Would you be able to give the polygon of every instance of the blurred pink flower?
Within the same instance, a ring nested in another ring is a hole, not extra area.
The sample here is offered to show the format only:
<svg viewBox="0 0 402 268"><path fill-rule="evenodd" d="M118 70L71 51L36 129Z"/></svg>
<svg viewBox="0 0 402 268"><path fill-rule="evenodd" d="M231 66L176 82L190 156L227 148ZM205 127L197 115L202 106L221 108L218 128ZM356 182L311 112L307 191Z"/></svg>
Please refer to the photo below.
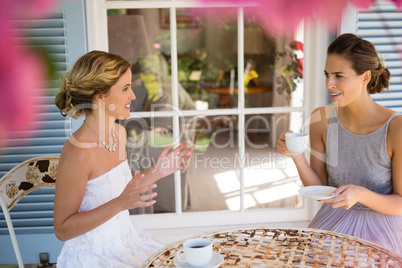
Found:
<svg viewBox="0 0 402 268"><path fill-rule="evenodd" d="M402 7L402 0L392 0L392 2L394 2L397 7L400 8Z"/></svg>
<svg viewBox="0 0 402 268"><path fill-rule="evenodd" d="M0 0L0 35L2 39L0 45L0 142L7 137L9 131L17 131L28 130L38 127L36 122L40 113L38 99L43 93L44 81L48 80L45 59L31 49L29 45L23 42L22 34L14 24L17 19L29 19L40 18L39 14L43 14L56 6L61 1L55 0ZM13 138L19 137L17 133L24 133L22 132L13 132Z"/></svg>
<svg viewBox="0 0 402 268"><path fill-rule="evenodd" d="M17 16L27 18L38 18L41 16L38 14L43 14L52 10L60 4L61 0L2 0L0 6L7 7L8 9L8 13L12 16Z"/></svg>
<svg viewBox="0 0 402 268"><path fill-rule="evenodd" d="M161 45L158 43L154 43L154 45L153 45L155 49L160 50L161 49Z"/></svg>
<svg viewBox="0 0 402 268"><path fill-rule="evenodd" d="M251 2L258 7L252 8L245 8L245 16L251 15L257 18L259 23L264 27L266 31L272 34L280 34L293 32L302 20L317 17L324 21L331 27L336 26L336 23L340 21L342 12L349 2L359 8L369 8L376 0L292 0L227 0L222 2L229 3L240 6L249 6ZM216 2L215 0L200 0L201 2L212 4ZM391 0L398 5L402 5L402 0Z"/></svg>
<svg viewBox="0 0 402 268"><path fill-rule="evenodd" d="M0 46L0 77L0 125L3 135L9 131L14 131L29 130L38 126L32 123L38 120L39 106L38 98L41 94L41 91L45 86L43 82L46 78L46 69L43 60L36 54L26 50L15 47L4 48L3 42ZM16 134L13 134L13 138L17 138Z"/></svg>
<svg viewBox="0 0 402 268"><path fill-rule="evenodd" d="M375 3L376 0L352 0L353 5L357 8L367 9L368 8Z"/></svg>

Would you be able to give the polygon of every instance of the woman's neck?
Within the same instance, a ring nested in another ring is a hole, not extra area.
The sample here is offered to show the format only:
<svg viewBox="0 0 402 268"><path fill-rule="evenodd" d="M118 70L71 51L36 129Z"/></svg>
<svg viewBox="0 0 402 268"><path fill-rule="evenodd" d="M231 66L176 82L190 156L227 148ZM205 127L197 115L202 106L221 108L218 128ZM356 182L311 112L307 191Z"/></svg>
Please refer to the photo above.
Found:
<svg viewBox="0 0 402 268"><path fill-rule="evenodd" d="M379 125L382 125L387 118L387 116L381 106L376 103L370 98L370 102L363 103L360 105L354 105L343 107L337 108L338 119L343 126L350 131L357 134L365 134L369 133L378 128Z"/></svg>
<svg viewBox="0 0 402 268"><path fill-rule="evenodd" d="M337 107L338 117L346 121L353 123L365 121L365 118L369 118L373 116L373 112L375 114L378 105L372 100L369 94L363 94L363 95L348 105L343 107Z"/></svg>
<svg viewBox="0 0 402 268"><path fill-rule="evenodd" d="M84 121L87 126L96 134L99 139L99 140L108 142L111 138L112 134L116 133L115 132L115 119L109 116L103 116L93 112L86 115L86 117Z"/></svg>

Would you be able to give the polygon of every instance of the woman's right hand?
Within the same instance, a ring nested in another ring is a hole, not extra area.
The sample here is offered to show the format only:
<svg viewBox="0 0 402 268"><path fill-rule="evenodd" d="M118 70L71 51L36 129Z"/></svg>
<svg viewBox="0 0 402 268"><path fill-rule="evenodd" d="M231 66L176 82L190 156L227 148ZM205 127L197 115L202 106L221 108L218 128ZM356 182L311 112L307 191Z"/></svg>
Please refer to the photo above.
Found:
<svg viewBox="0 0 402 268"><path fill-rule="evenodd" d="M117 199L121 211L141 207L147 207L153 205L156 201L151 199L157 195L156 191L149 194L140 195L146 192L156 188L158 186L154 183L146 186L139 187L140 184L144 179L146 177L137 170L135 173L135 175L129 183L128 183L123 191Z"/></svg>
<svg viewBox="0 0 402 268"><path fill-rule="evenodd" d="M293 133L292 129L291 131L290 129L289 131L282 133L277 140L277 144L276 148L278 153L285 156L293 157L296 155L292 153L288 150L288 149L286 145L285 135L288 133Z"/></svg>

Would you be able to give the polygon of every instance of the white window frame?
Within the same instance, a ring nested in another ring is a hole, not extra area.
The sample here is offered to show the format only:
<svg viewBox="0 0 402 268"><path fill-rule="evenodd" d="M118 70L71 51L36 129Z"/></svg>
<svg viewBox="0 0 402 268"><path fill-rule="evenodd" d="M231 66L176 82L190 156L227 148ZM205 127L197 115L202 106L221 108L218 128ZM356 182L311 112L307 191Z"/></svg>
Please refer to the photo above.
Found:
<svg viewBox="0 0 402 268"><path fill-rule="evenodd" d="M358 10L350 3L348 3L348 4L344 11L341 24L339 29L339 33L341 34L346 33L351 33L356 34L357 32L357 18Z"/></svg>
<svg viewBox="0 0 402 268"><path fill-rule="evenodd" d="M148 229L170 228L225 225L238 224L256 224L299 221L309 221L317 208L311 201L305 199L301 208L257 209L244 210L244 199L242 198L240 211L226 211L182 212L181 207L180 172L175 172L175 193L176 213L136 215L130 217L137 228ZM282 107L244 108L244 88L243 77L239 75L239 108L203 111L203 115L224 115L235 114L239 116L239 134L244 132L244 115L251 114L270 114L295 112L302 111L306 118L315 107L326 105L326 93L323 73L326 51L328 43L328 32L322 23L305 22L305 29L304 92L304 107ZM172 99L172 105L178 107L178 99L177 57L176 36L176 8L189 8L206 7L198 1L110 1L86 0L86 9L88 33L88 49L108 51L107 14L107 9L123 9L127 8L142 9L169 8L171 20L170 28L171 38L172 72L172 96L177 96ZM243 9L239 7L238 18L238 55L243 55L243 23ZM160 111L157 116L173 116L173 131L179 134L179 117L176 113L169 111ZM244 57L238 57L238 73L244 73ZM240 134L239 143L239 154L244 156L244 137ZM180 111L181 116L191 116L198 115L201 111ZM155 116L157 112L136 112L134 115L148 117ZM217 2L208 7L236 7L236 6ZM240 182L244 181L244 170L240 169ZM244 183L241 183L240 195L244 195Z"/></svg>

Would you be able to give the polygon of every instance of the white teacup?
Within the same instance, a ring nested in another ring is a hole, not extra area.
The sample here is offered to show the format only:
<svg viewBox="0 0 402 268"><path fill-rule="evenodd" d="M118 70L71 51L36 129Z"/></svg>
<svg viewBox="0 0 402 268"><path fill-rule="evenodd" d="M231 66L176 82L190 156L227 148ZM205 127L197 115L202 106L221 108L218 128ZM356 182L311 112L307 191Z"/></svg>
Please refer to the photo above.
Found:
<svg viewBox="0 0 402 268"><path fill-rule="evenodd" d="M210 240L201 238L194 239L188 240L183 244L183 249L178 252L176 257L177 257L179 261L187 263L192 266L206 266L210 261L212 257L213 250L212 249L212 243ZM182 257L181 252L185 253L184 254L184 260Z"/></svg>
<svg viewBox="0 0 402 268"><path fill-rule="evenodd" d="M288 149L291 153L297 154L301 154L302 153L308 148L309 144L309 136L308 134L298 133L287 133L285 136L286 145Z"/></svg>

